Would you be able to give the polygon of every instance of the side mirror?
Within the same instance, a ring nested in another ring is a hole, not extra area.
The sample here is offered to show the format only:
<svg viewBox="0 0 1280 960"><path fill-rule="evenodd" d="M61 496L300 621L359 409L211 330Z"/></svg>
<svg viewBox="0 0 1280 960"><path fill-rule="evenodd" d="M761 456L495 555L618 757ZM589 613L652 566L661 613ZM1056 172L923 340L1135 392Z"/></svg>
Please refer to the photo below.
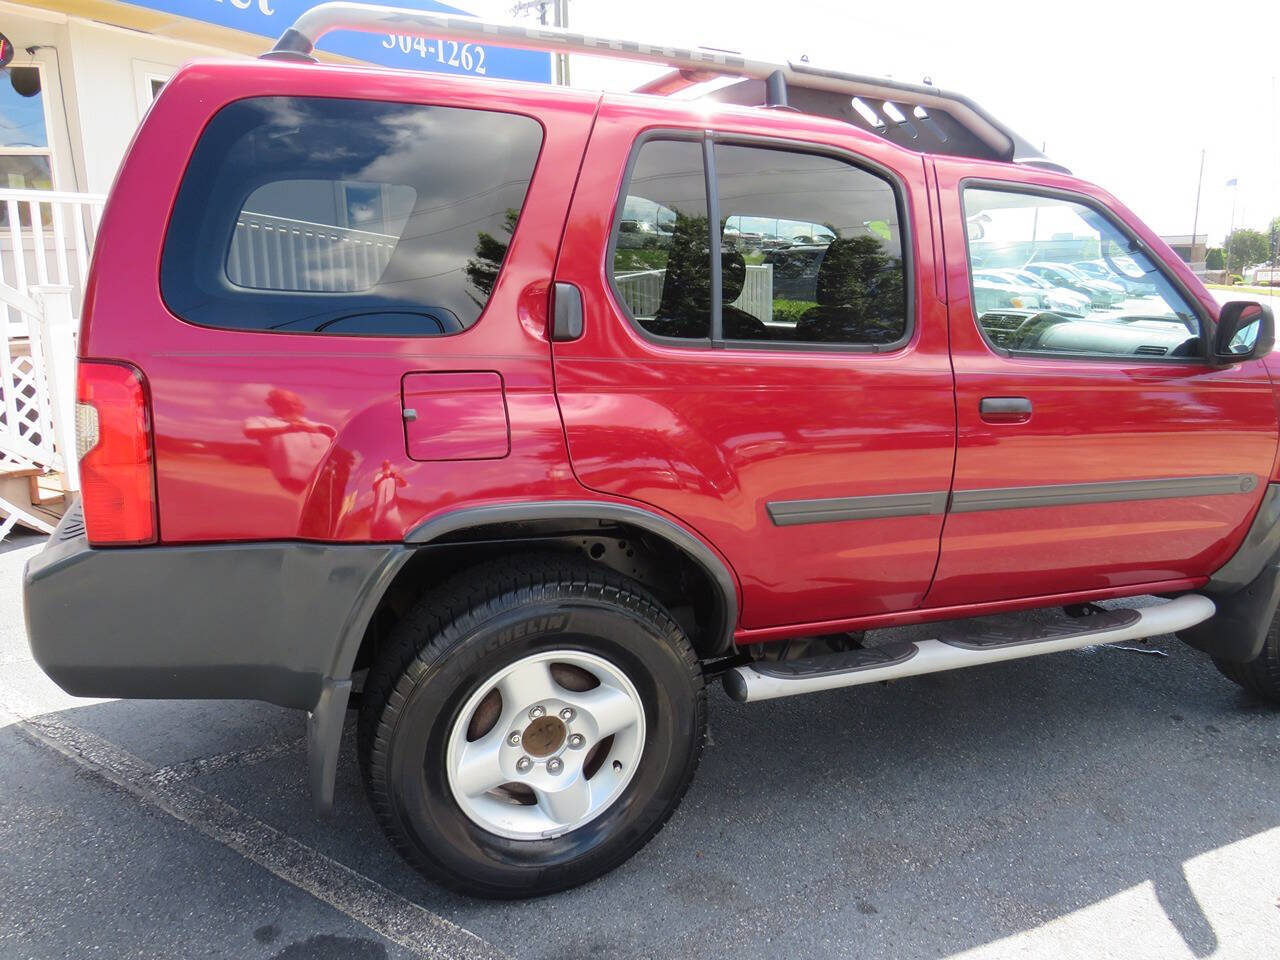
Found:
<svg viewBox="0 0 1280 960"><path fill-rule="evenodd" d="M1219 363L1230 364L1263 357L1272 351L1275 340L1275 324L1273 314L1269 307L1258 302L1242 301L1231 301L1221 308L1213 346L1213 357Z"/></svg>

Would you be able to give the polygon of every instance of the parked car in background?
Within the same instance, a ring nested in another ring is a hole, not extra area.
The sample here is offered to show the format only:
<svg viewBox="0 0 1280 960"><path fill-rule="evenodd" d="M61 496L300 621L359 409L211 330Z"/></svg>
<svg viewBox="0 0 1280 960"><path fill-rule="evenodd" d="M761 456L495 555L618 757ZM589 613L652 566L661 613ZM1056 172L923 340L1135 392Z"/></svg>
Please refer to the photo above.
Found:
<svg viewBox="0 0 1280 960"><path fill-rule="evenodd" d="M1051 291L1054 297L1068 306L1061 312L1083 316L1088 314L1091 309L1091 299L1089 295L1066 287L1058 286L1046 279L1022 268L1014 269L1009 267L1005 272L1037 289Z"/></svg>
<svg viewBox="0 0 1280 960"><path fill-rule="evenodd" d="M1038 263L1026 264L1025 269L1045 279L1056 286L1060 286L1089 296L1092 307L1099 309L1109 308L1124 301L1126 297L1123 288L1116 284L1087 277L1066 264L1058 263Z"/></svg>
<svg viewBox="0 0 1280 960"><path fill-rule="evenodd" d="M1088 310L1087 298L1066 289L1056 288L1032 274L1025 275L1036 282L1030 282L1011 269L974 270L974 281L1012 290L1024 303L1033 304L1037 307L1072 316L1084 316ZM1083 300L1084 307L1079 306Z"/></svg>
<svg viewBox="0 0 1280 960"><path fill-rule="evenodd" d="M1077 271L1092 279L1111 282L1117 284L1123 288L1128 295L1138 297L1154 296L1157 292L1156 285L1149 281L1128 276L1115 272L1101 259L1091 261L1080 261L1070 265Z"/></svg>
<svg viewBox="0 0 1280 960"><path fill-rule="evenodd" d="M653 222L637 220L623 220L620 224L617 245L619 249L643 249L655 247L664 241L670 239L670 233L663 230Z"/></svg>
<svg viewBox="0 0 1280 960"><path fill-rule="evenodd" d="M1013 284L1001 277L980 276L978 272L974 272L972 284L975 308L981 315L991 311L1010 309L1038 311L1048 309L1046 299L1041 293L1030 288Z"/></svg>

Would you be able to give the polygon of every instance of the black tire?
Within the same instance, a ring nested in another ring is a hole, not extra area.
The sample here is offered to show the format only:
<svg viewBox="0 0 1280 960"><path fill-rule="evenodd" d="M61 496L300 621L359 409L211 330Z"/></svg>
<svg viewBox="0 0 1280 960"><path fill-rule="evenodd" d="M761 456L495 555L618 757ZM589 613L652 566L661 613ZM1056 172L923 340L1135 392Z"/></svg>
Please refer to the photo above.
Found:
<svg viewBox="0 0 1280 960"><path fill-rule="evenodd" d="M1280 613L1273 619L1261 652L1255 659L1244 663L1228 661L1214 658L1214 663L1223 675L1246 690L1260 698L1280 705Z"/></svg>
<svg viewBox="0 0 1280 960"><path fill-rule="evenodd" d="M706 696L700 666L686 635L659 603L635 581L571 555L537 554L501 560L467 570L424 596L392 632L369 673L359 716L358 749L368 795L379 821L394 846L429 879L468 895L497 899L539 896L582 884L620 865L649 841L671 816L688 787L699 761L706 727ZM581 650L606 659L624 671L641 698L645 715L644 747L632 779L607 809L582 827L552 839L510 840L483 829L464 814L450 790L445 762L448 733L468 698L499 670L527 655L550 649Z"/></svg>

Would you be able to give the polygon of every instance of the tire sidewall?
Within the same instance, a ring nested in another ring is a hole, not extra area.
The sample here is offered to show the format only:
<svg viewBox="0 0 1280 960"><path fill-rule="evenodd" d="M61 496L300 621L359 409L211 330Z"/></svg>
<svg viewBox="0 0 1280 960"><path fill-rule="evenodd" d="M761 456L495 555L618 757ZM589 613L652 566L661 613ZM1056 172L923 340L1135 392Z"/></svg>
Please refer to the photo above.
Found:
<svg viewBox="0 0 1280 960"><path fill-rule="evenodd" d="M611 869L642 845L681 795L700 745L699 688L670 631L679 631L669 620L665 625L627 605L579 595L571 588L558 588L563 595L519 603L508 602L482 616L468 615L442 632L441 641L426 648L400 678L389 704L400 704L386 731L388 709L379 725L385 748L375 759L375 773L385 784L391 817L429 872L442 871L496 897L548 892L578 883ZM638 768L620 796L596 819L563 836L540 840L511 840L486 831L463 813L449 786L445 759L449 735L469 697L503 668L527 656L552 650L576 650L601 656L622 670L636 687L645 712L645 738Z"/></svg>

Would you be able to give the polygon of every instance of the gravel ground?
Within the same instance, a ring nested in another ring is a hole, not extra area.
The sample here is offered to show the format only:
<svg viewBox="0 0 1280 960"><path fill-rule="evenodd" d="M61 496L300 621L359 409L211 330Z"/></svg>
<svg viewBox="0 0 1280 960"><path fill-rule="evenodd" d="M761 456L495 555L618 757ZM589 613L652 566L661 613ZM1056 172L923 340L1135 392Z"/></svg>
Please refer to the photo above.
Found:
<svg viewBox="0 0 1280 960"><path fill-rule="evenodd" d="M305 791L301 715L252 702L77 701L54 688L30 660L20 614L20 568L40 542L20 535L0 547L0 958L235 957L305 960L434 957L1057 958L1261 958L1280 954L1280 714L1223 680L1204 657L1165 637L1141 651L1102 648L742 707L711 691L711 738L696 780L680 811L652 844L616 872L582 889L529 903L493 904L452 897L405 867L382 838L360 790L348 728L334 817L315 819Z"/></svg>

